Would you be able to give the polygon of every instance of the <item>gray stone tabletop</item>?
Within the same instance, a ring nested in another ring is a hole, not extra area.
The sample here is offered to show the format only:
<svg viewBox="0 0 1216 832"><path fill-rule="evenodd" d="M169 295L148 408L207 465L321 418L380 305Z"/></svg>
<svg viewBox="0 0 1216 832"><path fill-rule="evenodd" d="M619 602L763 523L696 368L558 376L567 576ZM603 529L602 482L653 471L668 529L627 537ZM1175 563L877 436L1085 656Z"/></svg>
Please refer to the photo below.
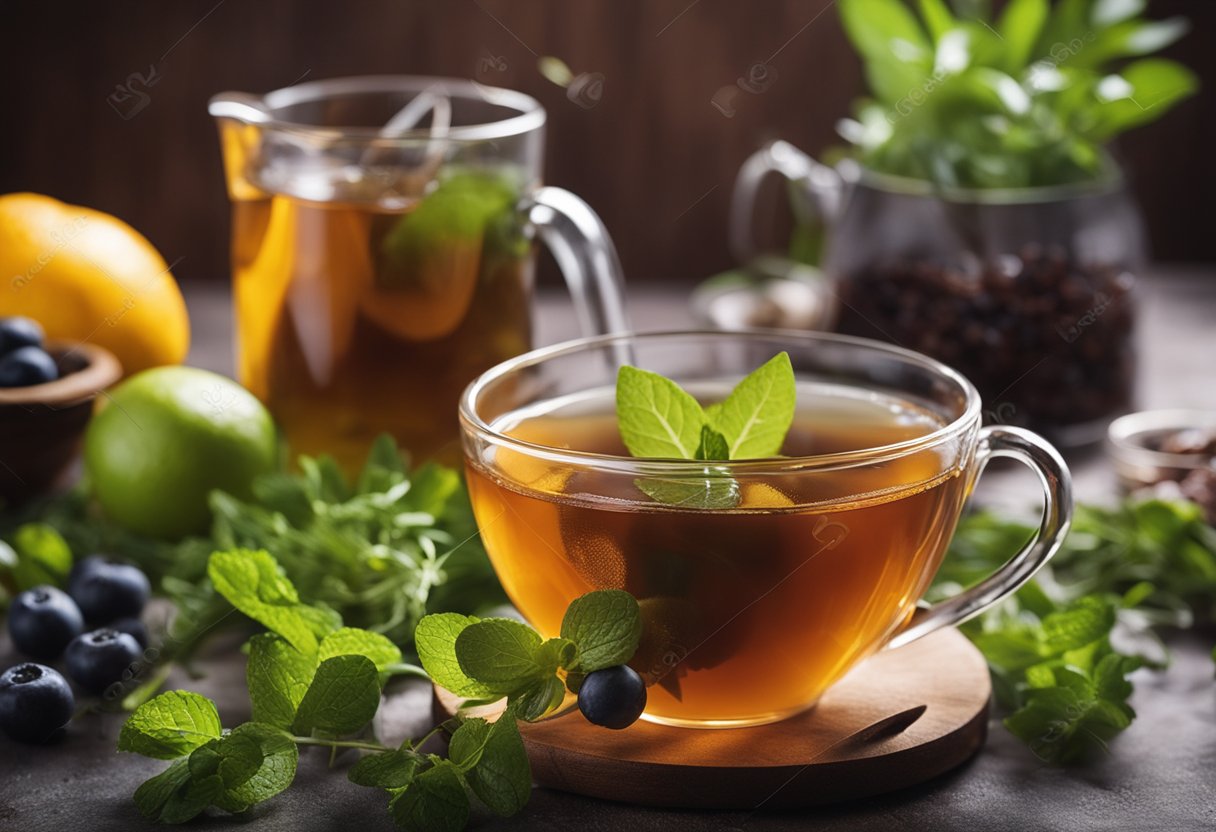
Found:
<svg viewBox="0 0 1216 832"><path fill-rule="evenodd" d="M1138 671L1132 703L1140 717L1113 745L1109 756L1082 768L1045 767L993 719L986 747L968 764L929 783L890 795L817 810L720 813L645 809L536 788L524 813L508 821L477 814L471 829L568 830L796 830L895 832L905 830L1020 832L1102 830L1185 832L1216 829L1216 688L1211 650L1216 632L1211 629L1170 637L1174 663L1164 672ZM131 832L159 828L142 820L130 798L136 786L166 764L113 752L122 716L96 715L76 722L61 743L45 747L20 746L0 737L0 832ZM1159 268L1141 281L1141 406L1216 408L1216 269ZM218 815L190 823L193 830L247 829L280 832L308 830L393 830L382 797L348 782L342 771L329 771L327 751L309 748L302 757L299 774L291 789L242 817ZM195 330L191 363L224 372L231 372L231 325L226 288L202 285L187 290ZM201 679L171 678L169 684L192 688L217 700L225 725L248 718L242 656L231 643L214 645L199 665ZM678 328L690 322L682 294L650 289L632 294L633 321L638 330ZM385 732L405 734L429 717L429 691L417 683L391 689ZM1081 500L1103 500L1114 494L1110 469L1098 450L1070 456ZM538 309L539 339L549 343L574 334L561 296L544 295ZM1029 481L1000 476L984 486L985 501L1015 507L1023 494L1036 493ZM0 668L17 661L5 638L0 635Z"/></svg>

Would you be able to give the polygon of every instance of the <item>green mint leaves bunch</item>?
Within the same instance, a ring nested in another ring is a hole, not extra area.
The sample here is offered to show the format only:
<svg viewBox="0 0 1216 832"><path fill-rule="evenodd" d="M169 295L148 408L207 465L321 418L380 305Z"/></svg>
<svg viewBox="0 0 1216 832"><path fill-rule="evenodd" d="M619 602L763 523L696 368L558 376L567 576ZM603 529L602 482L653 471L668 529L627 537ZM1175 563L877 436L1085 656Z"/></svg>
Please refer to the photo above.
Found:
<svg viewBox="0 0 1216 832"><path fill-rule="evenodd" d="M463 830L470 813L470 792L500 817L522 810L531 792L531 771L516 721L550 717L562 705L566 686L576 689L580 675L630 660L642 632L637 602L624 591L593 592L574 601L566 613L560 637L546 640L518 621L438 614L423 618L416 637L427 670L403 662L402 652L382 634L342 625L341 617L330 608L305 604L274 558L263 550L233 550L213 553L207 571L217 593L241 613L267 628L249 640L246 675L253 720L224 731L214 702L194 692L170 690L144 703L133 712L120 733L118 749L172 762L169 767L137 788L134 801L145 817L165 823L183 823L211 807L237 814L286 790L295 778L301 745L366 751L347 776L355 784L385 791L391 816L403 830ZM495 722L461 716L445 722L420 739L389 748L370 736L368 727L379 709L383 685L394 674L428 675L433 680L461 694L493 702L506 696L509 707ZM447 757L422 751L425 742L442 731L450 735Z"/></svg>
<svg viewBox="0 0 1216 832"><path fill-rule="evenodd" d="M855 146L860 161L872 170L930 181L944 187L1005 188L1059 185L1100 179L1112 168L1103 146L1121 132L1156 119L1198 89L1197 76L1175 61L1143 57L1172 43L1188 31L1183 18L1154 21L1141 18L1147 0L1008 0L999 16L988 14L989 2L955 3L956 14L944 0L917 0L918 17L903 0L839 0L839 11L846 33L861 57L873 99L858 102L855 118L841 122L840 133Z"/></svg>
<svg viewBox="0 0 1216 832"><path fill-rule="evenodd" d="M1141 666L1165 667L1169 654L1155 629L1165 627L1189 627L1216 615L1216 529L1207 524L1199 507L1187 502L1130 499L1112 508L1077 505L1071 532L1052 561L1012 598L960 628L977 645L989 663L999 704L1009 713L1004 724L1042 759L1054 762L1081 760L1091 755L1132 723L1135 715L1128 703L1133 688L1127 676ZM963 518L928 598L946 597L990 574L1030 538L1034 529L981 510Z"/></svg>
<svg viewBox="0 0 1216 832"><path fill-rule="evenodd" d="M483 619L451 613L426 615L416 631L416 645L423 668L438 685L474 703L487 703L507 698L509 712L529 722L563 710L567 691L576 694L585 675L626 663L634 657L643 631L639 604L630 594L620 590L598 590L573 600L564 615L559 636L544 640L530 627L515 620L502 618Z"/></svg>
<svg viewBox="0 0 1216 832"><path fill-rule="evenodd" d="M630 366L621 366L616 382L616 409L620 434L629 453L635 457L655 459L680 459L710 462L777 457L796 413L796 385L789 353L781 352L740 381L723 401L704 407L679 385L661 375ZM740 502L739 484L720 466L707 465L686 477L638 478L637 487L657 502L688 508L705 509L735 508Z"/></svg>
<svg viewBox="0 0 1216 832"><path fill-rule="evenodd" d="M506 602L480 540L459 471L432 463L408 467L391 436L377 438L358 477L349 480L330 456L299 457L297 473L271 473L253 482L254 498L245 501L219 491L212 493L213 525L208 535L171 543L130 534L90 512L87 497L80 489L33 510L20 520L37 519L59 530L74 552L106 551L140 566L187 620L198 620L200 632L212 626L217 599L205 575L212 552L239 548L270 551L305 602L336 609L348 624L380 632L407 649L417 622L426 611L456 610L470 613ZM62 557L27 534L30 544L19 542L6 523L0 531L19 550L36 548L58 565ZM5 550L0 547L0 586L4 583Z"/></svg>

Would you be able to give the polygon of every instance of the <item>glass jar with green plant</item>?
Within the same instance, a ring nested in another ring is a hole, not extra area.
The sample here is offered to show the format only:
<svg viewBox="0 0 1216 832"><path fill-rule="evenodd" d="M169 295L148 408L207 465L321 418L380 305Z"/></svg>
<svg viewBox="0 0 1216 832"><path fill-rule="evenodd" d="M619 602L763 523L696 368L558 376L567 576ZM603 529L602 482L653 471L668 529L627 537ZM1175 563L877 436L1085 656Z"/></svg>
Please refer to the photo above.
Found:
<svg viewBox="0 0 1216 832"><path fill-rule="evenodd" d="M733 244L742 258L751 256L751 208L761 178L774 171L792 180L796 219L828 224L824 266L835 282L837 330L896 342L952 364L976 382L990 410L1069 442L1088 440L1105 418L1131 405L1134 371L1132 286L1145 255L1142 220L1108 144L1118 133L1158 118L1197 89L1196 76L1174 61L1147 57L1187 32L1185 19L1144 20L1145 0L1008 0L995 15L984 0L915 0L915 10L902 0L840 0L838 7L846 33L862 58L870 93L838 127L852 149L831 169L781 141L758 152L741 169L733 209Z"/></svg>

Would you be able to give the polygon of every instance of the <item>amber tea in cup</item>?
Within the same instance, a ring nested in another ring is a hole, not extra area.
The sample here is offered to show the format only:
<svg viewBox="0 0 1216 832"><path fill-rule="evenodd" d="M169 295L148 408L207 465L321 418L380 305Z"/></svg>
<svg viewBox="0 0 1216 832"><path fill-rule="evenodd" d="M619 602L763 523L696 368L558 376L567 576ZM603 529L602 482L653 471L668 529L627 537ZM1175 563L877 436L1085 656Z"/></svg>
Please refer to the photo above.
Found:
<svg viewBox="0 0 1216 832"><path fill-rule="evenodd" d="M565 190L539 187L545 112L535 100L523 94L450 79L381 76L308 83L259 97L229 92L214 97L209 108L219 123L232 212L232 248L238 379L269 407L294 453L331 454L349 470L358 468L377 434L389 432L416 458L459 459L456 404L461 391L478 373L531 347L532 236L554 244L585 328L590 333L624 329L616 256L603 226L583 202Z"/></svg>
<svg viewBox="0 0 1216 832"><path fill-rule="evenodd" d="M531 353L485 374L461 402L469 489L484 542L505 589L530 622L546 635L556 635L567 603L591 589L622 588L640 600L645 628L642 645L631 663L649 683L646 719L677 725L724 727L775 721L807 708L859 661L886 645L900 644L974 614L1020 585L1052 553L1067 522L1067 472L1057 455L1040 439L1017 429L979 427L978 399L967 381L927 358L861 340L827 336L707 333L629 336L585 341ZM705 481L708 463L685 460L644 460L629 457L619 434L613 396L614 369L623 361L673 377L705 406L723 398L740 378L781 350L789 351L797 378L797 411L779 459L712 463L712 475L731 477L740 497L732 508L699 508L655 502L640 483ZM1041 535L991 579L930 610L917 605L935 574L979 469L993 455L1015 456L1043 472L1048 497Z"/></svg>

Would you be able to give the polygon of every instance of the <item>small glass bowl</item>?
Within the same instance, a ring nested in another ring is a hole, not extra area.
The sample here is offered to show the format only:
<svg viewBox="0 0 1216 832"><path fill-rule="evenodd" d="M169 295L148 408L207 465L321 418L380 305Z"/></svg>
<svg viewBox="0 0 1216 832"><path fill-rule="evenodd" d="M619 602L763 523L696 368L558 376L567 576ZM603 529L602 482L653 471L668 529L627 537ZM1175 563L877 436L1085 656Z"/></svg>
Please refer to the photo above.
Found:
<svg viewBox="0 0 1216 832"><path fill-rule="evenodd" d="M1189 409L1170 409L1132 413L1113 420L1108 429L1108 448L1121 486L1126 493L1167 482L1180 482L1197 470L1216 468L1216 454L1207 451L1191 452L1173 452L1161 449L1161 444L1193 431L1196 439L1206 436L1209 441L1216 441L1216 411Z"/></svg>
<svg viewBox="0 0 1216 832"><path fill-rule="evenodd" d="M707 280L695 289L692 296L692 313L698 324L726 331L761 328L815 331L829 328L834 311L830 290L824 274L814 267L777 257L760 257L743 267L719 274Z"/></svg>

